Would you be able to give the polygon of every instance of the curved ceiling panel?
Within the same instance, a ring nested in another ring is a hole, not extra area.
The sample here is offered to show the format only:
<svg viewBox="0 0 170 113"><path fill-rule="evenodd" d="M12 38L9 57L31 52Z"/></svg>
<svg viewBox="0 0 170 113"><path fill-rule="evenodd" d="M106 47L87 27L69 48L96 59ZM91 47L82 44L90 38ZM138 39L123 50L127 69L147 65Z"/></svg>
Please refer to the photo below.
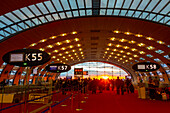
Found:
<svg viewBox="0 0 170 113"><path fill-rule="evenodd" d="M156 1L150 0L86 0L54 0L46 1L39 3L41 0L37 0L37 1L27 3L18 3L18 6L15 2L17 10L12 10L16 8L7 8L9 12L5 14L0 16L0 40L3 41L9 38L22 31L24 31L43 24L65 19L90 16L105 16L124 17L140 19L158 23L169 26L170 24L170 18L169 13L170 7L169 0L154 0ZM2 9L6 10L5 9L4 6ZM9 4L13 3L12 1L11 3L7 3ZM28 5L25 7L23 6Z"/></svg>

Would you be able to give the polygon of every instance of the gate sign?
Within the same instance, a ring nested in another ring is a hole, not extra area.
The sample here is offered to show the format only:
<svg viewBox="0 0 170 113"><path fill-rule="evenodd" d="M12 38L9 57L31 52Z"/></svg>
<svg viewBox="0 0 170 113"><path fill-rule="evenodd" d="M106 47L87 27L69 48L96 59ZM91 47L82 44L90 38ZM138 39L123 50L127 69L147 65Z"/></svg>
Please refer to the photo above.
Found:
<svg viewBox="0 0 170 113"><path fill-rule="evenodd" d="M58 73L65 72L69 71L71 68L71 66L66 64L58 63L54 63L56 64L48 64L50 65L46 66L46 70L50 72Z"/></svg>
<svg viewBox="0 0 170 113"><path fill-rule="evenodd" d="M83 68L74 68L74 75L83 75Z"/></svg>
<svg viewBox="0 0 170 113"><path fill-rule="evenodd" d="M157 63L145 62L141 62L143 63L138 63L132 66L132 67L135 71L146 72L154 71L160 68L160 65L156 64Z"/></svg>
<svg viewBox="0 0 170 113"><path fill-rule="evenodd" d="M35 66L43 64L49 61L50 59L50 58L49 54L43 51L41 51L37 49L19 49L17 50L11 51L5 54L2 59L3 59L3 61L9 64L14 65L20 66L22 67L31 66Z"/></svg>

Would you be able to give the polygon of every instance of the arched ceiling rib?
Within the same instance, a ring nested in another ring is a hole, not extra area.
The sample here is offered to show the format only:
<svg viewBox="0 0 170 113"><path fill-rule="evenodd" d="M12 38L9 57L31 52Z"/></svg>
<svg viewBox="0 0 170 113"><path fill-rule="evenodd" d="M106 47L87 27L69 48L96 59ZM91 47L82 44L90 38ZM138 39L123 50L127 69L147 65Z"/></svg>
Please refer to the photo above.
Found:
<svg viewBox="0 0 170 113"><path fill-rule="evenodd" d="M17 2L13 3L17 5L13 5L12 2L7 3L8 5L9 3L12 8L6 8L8 12L7 14L5 10L4 12L6 4L3 8L2 6L1 14L5 14L0 16L0 26L1 24L0 33L0 37L1 41L5 40L18 33L22 31L27 30L45 23L47 23L59 20L79 17L94 16L107 16L122 17L126 17L140 19L158 23L166 25L170 25L169 8L170 10L169 0L115 0L53 0L41 2L42 3L36 3L44 0L35 0L37 1L26 2L24 3L16 1ZM16 6L17 10L13 11ZM11 6L12 3L13 6ZM35 5L30 5L33 4ZM23 7L26 6L28 7Z"/></svg>

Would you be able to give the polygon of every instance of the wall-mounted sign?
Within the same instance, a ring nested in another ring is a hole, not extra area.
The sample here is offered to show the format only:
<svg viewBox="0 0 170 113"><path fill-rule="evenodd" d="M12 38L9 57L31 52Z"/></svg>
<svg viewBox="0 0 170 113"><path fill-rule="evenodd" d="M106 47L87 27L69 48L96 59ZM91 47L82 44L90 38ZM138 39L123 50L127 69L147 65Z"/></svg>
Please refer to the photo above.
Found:
<svg viewBox="0 0 170 113"><path fill-rule="evenodd" d="M49 61L50 59L50 58L49 54L43 51L42 51L35 49L20 49L12 51L11 51L5 54L2 59L3 59L3 61L9 64L14 65L20 66L22 67L31 66L35 66L43 64Z"/></svg>
<svg viewBox="0 0 170 113"><path fill-rule="evenodd" d="M160 65L156 64L157 63L145 62L140 62L142 63L138 63L132 66L132 67L135 71L146 72L154 71L160 68Z"/></svg>
<svg viewBox="0 0 170 113"><path fill-rule="evenodd" d="M50 65L46 66L46 70L50 72L58 73L65 72L69 71L71 68L71 66L66 64L58 63L54 63L56 64L48 64Z"/></svg>
<svg viewBox="0 0 170 113"><path fill-rule="evenodd" d="M88 71L83 71L83 75L88 75Z"/></svg>
<svg viewBox="0 0 170 113"><path fill-rule="evenodd" d="M74 75L83 75L83 68L74 68Z"/></svg>

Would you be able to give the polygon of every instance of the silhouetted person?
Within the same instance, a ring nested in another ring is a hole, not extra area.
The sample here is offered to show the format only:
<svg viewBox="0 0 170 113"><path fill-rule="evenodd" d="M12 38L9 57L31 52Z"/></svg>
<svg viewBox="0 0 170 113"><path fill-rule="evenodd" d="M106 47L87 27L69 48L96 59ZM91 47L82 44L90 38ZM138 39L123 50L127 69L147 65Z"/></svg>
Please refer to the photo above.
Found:
<svg viewBox="0 0 170 113"><path fill-rule="evenodd" d="M153 81L155 88L158 88L159 86L159 81L157 75Z"/></svg>
<svg viewBox="0 0 170 113"><path fill-rule="evenodd" d="M121 82L119 78L120 77L117 77L116 82L116 84L117 94L121 94L120 93Z"/></svg>
<svg viewBox="0 0 170 113"><path fill-rule="evenodd" d="M114 90L115 82L113 78L111 81L112 87L112 92Z"/></svg>
<svg viewBox="0 0 170 113"><path fill-rule="evenodd" d="M126 78L125 82L126 86L127 93L129 93L129 89L131 81L129 78Z"/></svg>
<svg viewBox="0 0 170 113"><path fill-rule="evenodd" d="M121 93L121 95L124 95L124 81L122 80L120 80Z"/></svg>
<svg viewBox="0 0 170 113"><path fill-rule="evenodd" d="M130 83L129 86L130 92L133 93L134 93L134 87L132 83Z"/></svg>

